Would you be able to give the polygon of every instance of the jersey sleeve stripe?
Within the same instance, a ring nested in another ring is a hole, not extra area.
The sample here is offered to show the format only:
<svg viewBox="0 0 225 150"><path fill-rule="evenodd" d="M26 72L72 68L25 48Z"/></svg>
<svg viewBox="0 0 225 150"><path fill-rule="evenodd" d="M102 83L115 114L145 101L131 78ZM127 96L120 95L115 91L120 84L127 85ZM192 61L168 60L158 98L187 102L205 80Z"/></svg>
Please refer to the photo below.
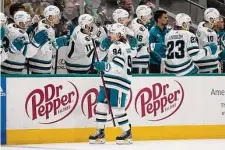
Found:
<svg viewBox="0 0 225 150"><path fill-rule="evenodd" d="M3 61L7 63L8 63L8 64L22 66L22 67L26 64L24 63L16 62L8 60Z"/></svg>
<svg viewBox="0 0 225 150"><path fill-rule="evenodd" d="M199 60L195 62L196 64L199 63L205 63L214 62L218 60L217 58L212 59L214 58L210 59L204 60Z"/></svg>
<svg viewBox="0 0 225 150"><path fill-rule="evenodd" d="M51 60L49 61L40 60L33 58L29 58L29 62L30 61L43 64L51 64L52 61Z"/></svg>
<svg viewBox="0 0 225 150"><path fill-rule="evenodd" d="M199 47L197 46L191 46L193 47L188 47L187 50L188 52L194 49L199 49Z"/></svg>
<svg viewBox="0 0 225 150"><path fill-rule="evenodd" d="M177 65L171 65L166 62L165 63L166 66L170 68L179 68L185 66L191 62L192 60L190 58L189 60L181 64Z"/></svg>
<svg viewBox="0 0 225 150"><path fill-rule="evenodd" d="M123 61L124 64L125 60L122 58L118 56L116 56L112 59L118 59L122 61Z"/></svg>
<svg viewBox="0 0 225 150"><path fill-rule="evenodd" d="M193 49L189 51L188 50L188 54L192 57L196 55L199 51L199 49Z"/></svg>
<svg viewBox="0 0 225 150"><path fill-rule="evenodd" d="M124 66L125 62L123 58L118 57L114 57L112 62L121 67L122 69Z"/></svg>
<svg viewBox="0 0 225 150"><path fill-rule="evenodd" d="M122 68L124 67L124 65L116 61L113 61L114 64Z"/></svg>
<svg viewBox="0 0 225 150"><path fill-rule="evenodd" d="M190 54L189 53L190 57L192 57L198 54L198 52L195 52Z"/></svg>
<svg viewBox="0 0 225 150"><path fill-rule="evenodd" d="M166 67L166 72L171 73L177 74L178 73L184 72L193 66L194 64L192 61L191 63L183 67L182 69L180 68L175 69L171 70L170 68Z"/></svg>

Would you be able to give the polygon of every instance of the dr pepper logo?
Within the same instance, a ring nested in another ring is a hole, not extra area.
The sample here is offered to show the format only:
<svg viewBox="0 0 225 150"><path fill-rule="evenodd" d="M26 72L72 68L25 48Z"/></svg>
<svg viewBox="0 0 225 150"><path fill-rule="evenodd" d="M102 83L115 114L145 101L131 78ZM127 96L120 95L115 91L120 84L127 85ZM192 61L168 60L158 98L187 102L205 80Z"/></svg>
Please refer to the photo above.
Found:
<svg viewBox="0 0 225 150"><path fill-rule="evenodd" d="M67 83L63 85L59 84L58 85L54 84L48 84L38 89L34 89L34 90L30 92L26 99L25 108L27 116L32 120L37 122L41 124L50 124L58 122L64 119L71 114L76 107L78 103L79 96L77 88L72 82L65 82Z"/></svg>
<svg viewBox="0 0 225 150"><path fill-rule="evenodd" d="M98 89L94 88L92 88L88 90L83 96L81 102L81 108L83 115L87 117L89 119L96 119L94 118L96 114L96 109L97 103L96 103L98 95ZM128 94L126 105L125 109L126 111L129 107L132 101L132 92L130 89L130 94ZM108 113L110 112L108 109Z"/></svg>
<svg viewBox="0 0 225 150"><path fill-rule="evenodd" d="M183 102L184 96L184 91L182 86L178 81L162 84L163 83L156 83L139 91L135 99L135 109L139 116L143 118L145 118L150 121L160 121L170 117L178 111Z"/></svg>

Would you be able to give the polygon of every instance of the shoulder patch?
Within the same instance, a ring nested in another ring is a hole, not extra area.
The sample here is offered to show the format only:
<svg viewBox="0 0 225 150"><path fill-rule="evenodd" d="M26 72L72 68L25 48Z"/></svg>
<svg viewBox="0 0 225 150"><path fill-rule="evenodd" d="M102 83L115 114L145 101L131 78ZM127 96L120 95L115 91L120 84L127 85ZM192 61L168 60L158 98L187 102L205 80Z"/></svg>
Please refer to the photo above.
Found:
<svg viewBox="0 0 225 150"><path fill-rule="evenodd" d="M199 38L201 36L201 32L199 31L197 31L196 34Z"/></svg>
<svg viewBox="0 0 225 150"><path fill-rule="evenodd" d="M90 36L86 36L85 39L86 41L90 41L91 40Z"/></svg>
<svg viewBox="0 0 225 150"><path fill-rule="evenodd" d="M138 29L141 31L145 31L145 27L142 26Z"/></svg>

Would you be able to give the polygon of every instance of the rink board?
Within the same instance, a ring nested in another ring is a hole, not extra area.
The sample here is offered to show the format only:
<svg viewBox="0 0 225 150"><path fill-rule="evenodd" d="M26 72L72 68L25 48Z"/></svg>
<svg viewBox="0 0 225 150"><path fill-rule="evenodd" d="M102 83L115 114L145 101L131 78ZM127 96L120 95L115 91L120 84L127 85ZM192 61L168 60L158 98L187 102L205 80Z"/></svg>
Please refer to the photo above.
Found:
<svg viewBox="0 0 225 150"><path fill-rule="evenodd" d="M6 132L5 140L7 144L25 144L48 143L81 142L88 142L88 135L95 133L95 116L96 100L101 82L100 78L96 76L51 76L44 77L39 76L25 77L27 76L15 77L11 76L6 78L6 95ZM225 76L220 75L214 76L193 76L183 77L167 76L136 76L132 78L132 87L127 101L126 110L133 127L132 130L134 140L155 140L178 139L195 139L218 138L225 138ZM119 128L113 129L110 114L107 122L106 139L109 141L114 141L116 136L122 133Z"/></svg>

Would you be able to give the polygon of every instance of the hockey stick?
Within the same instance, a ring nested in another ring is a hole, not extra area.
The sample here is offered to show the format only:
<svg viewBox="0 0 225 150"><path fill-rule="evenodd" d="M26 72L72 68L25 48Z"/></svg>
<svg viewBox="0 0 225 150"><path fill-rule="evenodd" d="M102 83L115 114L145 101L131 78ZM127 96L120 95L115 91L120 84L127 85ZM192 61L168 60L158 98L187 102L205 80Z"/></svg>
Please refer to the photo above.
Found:
<svg viewBox="0 0 225 150"><path fill-rule="evenodd" d="M55 62L55 67L54 74L57 74L57 70L58 62L58 49L56 49Z"/></svg>
<svg viewBox="0 0 225 150"><path fill-rule="evenodd" d="M109 111L111 114L113 125L115 127L116 127L115 118L114 120L112 109L110 103L109 97L106 87L104 78L102 72L100 72L100 74L104 90L107 102L108 102ZM97 50L94 39L92 37L92 43L94 47L94 55L95 55L98 62L99 62L99 58L98 55Z"/></svg>
<svg viewBox="0 0 225 150"><path fill-rule="evenodd" d="M29 63L29 59L27 59L27 65L26 63L27 69L27 74L29 74L30 70Z"/></svg>

